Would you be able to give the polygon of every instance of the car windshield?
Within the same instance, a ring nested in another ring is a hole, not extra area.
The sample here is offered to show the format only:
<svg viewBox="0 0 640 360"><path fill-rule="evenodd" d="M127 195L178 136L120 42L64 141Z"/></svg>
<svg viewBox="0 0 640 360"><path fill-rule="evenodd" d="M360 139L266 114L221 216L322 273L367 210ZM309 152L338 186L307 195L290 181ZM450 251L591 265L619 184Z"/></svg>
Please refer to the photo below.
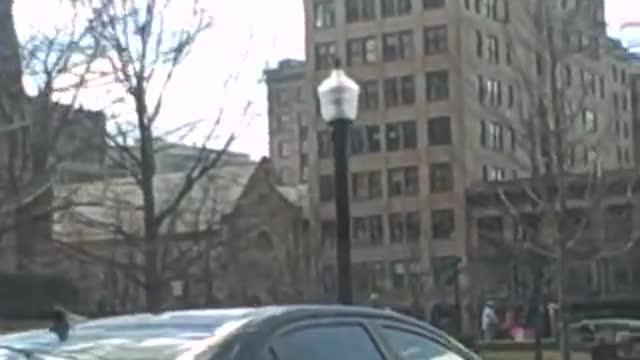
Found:
<svg viewBox="0 0 640 360"><path fill-rule="evenodd" d="M87 359L112 360L120 359L147 360L193 359L199 354L214 347L244 324L250 319L250 310L209 310L205 311L178 312L155 315L144 314L91 321L74 327L70 332L67 340L61 343L56 335L46 330L37 330L9 335L0 336L0 360L13 360L29 358L53 360L58 359L81 360Z"/></svg>

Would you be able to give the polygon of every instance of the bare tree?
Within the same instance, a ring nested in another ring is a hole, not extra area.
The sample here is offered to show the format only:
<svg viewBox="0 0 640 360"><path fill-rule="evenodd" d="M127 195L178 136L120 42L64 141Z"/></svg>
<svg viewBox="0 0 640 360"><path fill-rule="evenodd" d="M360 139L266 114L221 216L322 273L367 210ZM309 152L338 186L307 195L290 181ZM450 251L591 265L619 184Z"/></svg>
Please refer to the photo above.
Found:
<svg viewBox="0 0 640 360"><path fill-rule="evenodd" d="M503 232L489 225L479 231L479 237L488 242L500 253L527 265L533 277L530 296L531 305L538 311L544 278L543 271L551 263L552 269L548 276L554 280L561 318L560 336L563 359L570 359L568 340L567 269L573 260L602 258L630 248L636 240L610 247L594 236L593 225L601 214L607 185L605 166L611 168L610 154L615 151L613 129L614 113L598 114L594 104L605 99L605 76L596 74L603 69L600 59L605 56L606 39L601 1L559 2L532 0L517 3L509 25L504 26L505 58L510 68L508 78L509 89L505 100L499 84L489 79L478 84L479 97L483 103L480 111L495 119L495 124L483 125L483 138L487 145L510 149L512 162L521 170L524 180L504 181L504 173L488 173L489 179L495 181L478 189L494 195L484 198L495 200L517 229L515 238L505 241ZM501 141L505 128L512 133L508 145ZM489 58L498 56L498 49L488 46ZM575 207L576 200L584 205Z"/></svg>
<svg viewBox="0 0 640 360"><path fill-rule="evenodd" d="M194 161L187 166L188 170L171 184L171 196L159 198L158 194L170 190L161 187L156 168L156 157L163 149L157 140L162 134L158 124L166 90L176 70L189 53L197 38L212 25L209 15L199 1L137 1L133 0L117 1L90 0L84 3L93 11L91 34L100 47L104 67L98 70L111 77L113 90L125 95L121 104L125 112L114 115L113 123L116 132L107 134L109 144L117 150L108 155L109 160L124 170L132 180L141 195L140 203L131 203L130 199L121 199L129 207L140 210L143 220L141 224L126 227L104 220L92 219L97 227L108 228L130 247L135 250L140 263L132 264L119 263L114 265L128 270L126 275L143 289L147 309L153 311L160 309L165 301L165 294L168 284L178 271L183 272L188 265L171 267L170 263L179 259L170 257L169 243L166 229L188 199L197 183L204 179L210 171L216 168L235 138L233 134L223 139L220 151L210 151L207 147L214 140L220 141L219 126L222 120L222 114L210 124L200 123L186 130L196 129L204 134ZM184 127L174 132L185 131Z"/></svg>
<svg viewBox="0 0 640 360"><path fill-rule="evenodd" d="M3 1L1 14L3 25L2 41L3 67L3 90L1 96L0 145L6 148L0 161L0 197L2 201L1 211L3 221L0 225L0 237L8 232L15 234L19 270L27 270L38 240L44 240L49 232L51 209L51 187L60 167L61 162L69 160L82 148L83 153L98 152L102 144L104 123L97 121L77 121L76 107L82 91L90 81L87 75L97 50L87 31L87 19L80 20L75 8L69 7L73 15L62 24L56 26L49 32L33 32L27 41L19 45L13 22L12 1ZM70 130L77 131L79 126L87 135L82 142L69 136ZM23 79L37 90L36 96L29 96L23 87ZM60 151L62 138L65 142L64 151Z"/></svg>

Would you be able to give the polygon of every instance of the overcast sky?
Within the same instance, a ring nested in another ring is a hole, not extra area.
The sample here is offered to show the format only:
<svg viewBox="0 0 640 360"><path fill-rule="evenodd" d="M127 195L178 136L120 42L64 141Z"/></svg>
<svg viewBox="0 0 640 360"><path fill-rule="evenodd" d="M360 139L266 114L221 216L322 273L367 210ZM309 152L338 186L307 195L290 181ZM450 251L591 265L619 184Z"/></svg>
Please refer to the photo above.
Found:
<svg viewBox="0 0 640 360"><path fill-rule="evenodd" d="M263 70L267 64L275 65L279 59L290 57L300 59L304 57L304 25L302 0L203 0L213 11L215 27L201 38L190 57L178 73L165 101L162 121L169 126L197 119L214 119L221 108L225 108L224 120L227 128L239 132L241 136L234 146L236 150L249 152L254 158L268 154L268 138L266 110L266 89L259 81ZM58 0L16 0L16 14L18 31L22 37L32 29L51 22L59 11ZM616 33L621 23L627 21L640 21L640 0L607 0L607 17L612 33ZM249 126L240 111L249 100L254 104ZM223 86L228 74L240 74L239 78L228 87Z"/></svg>

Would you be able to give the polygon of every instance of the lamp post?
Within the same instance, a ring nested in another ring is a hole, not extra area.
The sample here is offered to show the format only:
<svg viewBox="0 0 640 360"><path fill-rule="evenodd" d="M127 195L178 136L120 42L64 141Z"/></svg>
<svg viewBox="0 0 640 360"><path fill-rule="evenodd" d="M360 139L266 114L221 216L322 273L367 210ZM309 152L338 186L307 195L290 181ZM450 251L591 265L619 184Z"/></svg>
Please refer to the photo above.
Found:
<svg viewBox="0 0 640 360"><path fill-rule="evenodd" d="M341 67L340 61L336 60L335 67L329 76L319 85L317 90L320 103L321 114L332 130L333 153L334 159L334 176L336 219L337 232L336 253L338 285L338 302L347 305L352 304L351 257L350 230L350 209L348 159L347 149L349 128L352 122L356 119L358 107L359 86L347 76Z"/></svg>

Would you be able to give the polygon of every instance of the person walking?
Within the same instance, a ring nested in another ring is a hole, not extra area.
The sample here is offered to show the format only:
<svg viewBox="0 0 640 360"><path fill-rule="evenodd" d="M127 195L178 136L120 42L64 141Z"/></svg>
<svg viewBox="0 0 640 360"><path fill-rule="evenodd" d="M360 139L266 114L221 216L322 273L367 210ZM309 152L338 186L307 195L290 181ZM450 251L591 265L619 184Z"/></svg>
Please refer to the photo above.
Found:
<svg viewBox="0 0 640 360"><path fill-rule="evenodd" d="M495 303L491 300L486 303L482 313L481 324L482 333L484 341L490 341L494 339L498 325L498 319L495 313Z"/></svg>

